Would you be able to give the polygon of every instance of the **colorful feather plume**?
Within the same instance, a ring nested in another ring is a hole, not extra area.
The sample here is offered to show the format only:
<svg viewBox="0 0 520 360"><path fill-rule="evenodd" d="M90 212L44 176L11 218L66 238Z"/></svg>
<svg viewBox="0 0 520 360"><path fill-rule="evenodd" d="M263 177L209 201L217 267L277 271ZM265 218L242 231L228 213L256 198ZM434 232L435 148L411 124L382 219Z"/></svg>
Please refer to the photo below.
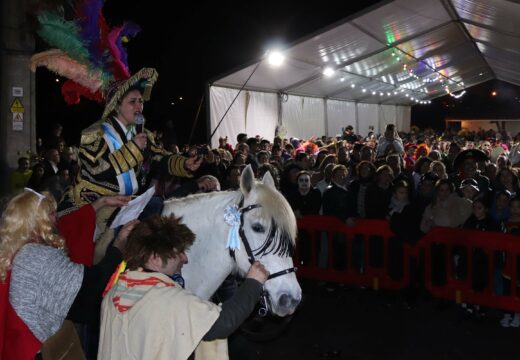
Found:
<svg viewBox="0 0 520 360"><path fill-rule="evenodd" d="M97 68L103 68L107 61L109 55L107 49L102 46L102 42L99 25L99 18L102 13L102 9L104 4L104 0L79 0L75 8L76 13L77 23L80 29L79 33L81 38L87 40L85 44L89 54L89 59L93 66Z"/></svg>
<svg viewBox="0 0 520 360"><path fill-rule="evenodd" d="M79 102L81 96L97 101L101 101L101 95L114 80L124 80L129 79L131 75L128 67L127 52L122 42L122 37L134 37L141 29L130 21L120 26L112 28L106 23L102 10L105 0L77 0L75 7L75 21L66 21L61 12L42 11L37 17L40 24L37 32L43 40L56 49L34 55L31 60L31 68L34 72L38 66L44 66L56 73L69 79L62 87L62 94L68 104L75 104Z"/></svg>
<svg viewBox="0 0 520 360"><path fill-rule="evenodd" d="M56 49L51 50L36 54L31 59L31 70L34 72L38 66L45 66L50 70L81 85L93 92L98 91L101 87L102 83L101 78L101 73L98 71L89 71L86 66L69 57L69 56L60 50Z"/></svg>
<svg viewBox="0 0 520 360"><path fill-rule="evenodd" d="M92 92L91 90L84 87L68 79L62 86L61 90L63 98L67 104L72 105L80 103L80 95L88 99L101 103L103 102L103 97L100 91Z"/></svg>
<svg viewBox="0 0 520 360"><path fill-rule="evenodd" d="M102 31L104 35L104 42L109 51L111 56L110 63L110 68L114 75L115 80L127 79L130 75L130 72L128 68L127 56L127 52L122 43L123 37L127 38L135 36L140 30L139 26L130 22L125 22L122 26L116 27L109 30L106 28Z"/></svg>
<svg viewBox="0 0 520 360"><path fill-rule="evenodd" d="M51 12L44 12L38 16L40 26L37 32L51 47L60 49L69 55L68 56L82 63L88 63L89 53L82 40L79 34L79 28L75 22L65 20L60 16Z"/></svg>

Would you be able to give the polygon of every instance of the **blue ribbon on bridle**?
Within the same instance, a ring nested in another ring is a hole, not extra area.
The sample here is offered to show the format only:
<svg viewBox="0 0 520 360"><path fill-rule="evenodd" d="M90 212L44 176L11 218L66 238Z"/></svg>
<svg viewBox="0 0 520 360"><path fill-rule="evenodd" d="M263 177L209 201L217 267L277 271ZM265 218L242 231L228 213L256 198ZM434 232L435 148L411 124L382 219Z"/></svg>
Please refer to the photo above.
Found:
<svg viewBox="0 0 520 360"><path fill-rule="evenodd" d="M241 213L237 205L232 206L228 206L225 213L224 218L225 222L232 227L231 228L228 237L228 241L226 247L233 251L238 249L239 251L240 247L239 229L241 222L240 217Z"/></svg>
<svg viewBox="0 0 520 360"><path fill-rule="evenodd" d="M255 258L246 236L242 228L243 220L243 214L253 209L261 207L262 205L254 204L244 207L242 207L244 199L242 198L239 205L229 206L225 209L224 219L227 224L231 226L228 238L228 242L226 248L229 248L230 254L233 259L235 259L235 250L240 248L240 239L243 242L248 256L249 262L252 264L255 260ZM267 302L268 294L264 288L261 295L260 306L258 312L260 316L264 317L268 312L268 300ZM269 275L268 280L274 278L297 271L297 267L291 267L289 268Z"/></svg>

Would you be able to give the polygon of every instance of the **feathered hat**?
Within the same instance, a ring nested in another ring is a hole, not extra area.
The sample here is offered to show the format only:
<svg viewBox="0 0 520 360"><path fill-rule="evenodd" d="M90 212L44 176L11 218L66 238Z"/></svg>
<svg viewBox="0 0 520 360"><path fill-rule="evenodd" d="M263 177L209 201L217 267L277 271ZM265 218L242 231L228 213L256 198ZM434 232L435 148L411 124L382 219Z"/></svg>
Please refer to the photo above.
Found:
<svg viewBox="0 0 520 360"><path fill-rule="evenodd" d="M44 11L37 15L39 26L37 32L53 49L36 54L31 59L31 70L35 71L38 66L43 66L56 73L68 79L62 86L61 91L66 102L70 105L79 103L81 96L101 103L106 102L103 119L110 114L127 91L132 88L138 88L143 94L144 100L148 100L153 86L157 79L158 73L154 68L143 68L132 76L128 70L127 52L123 45L131 37L135 36L140 30L138 26L130 22L125 22L122 26L109 27L102 12L104 0L77 0L75 8L75 20L67 20L57 11Z"/></svg>

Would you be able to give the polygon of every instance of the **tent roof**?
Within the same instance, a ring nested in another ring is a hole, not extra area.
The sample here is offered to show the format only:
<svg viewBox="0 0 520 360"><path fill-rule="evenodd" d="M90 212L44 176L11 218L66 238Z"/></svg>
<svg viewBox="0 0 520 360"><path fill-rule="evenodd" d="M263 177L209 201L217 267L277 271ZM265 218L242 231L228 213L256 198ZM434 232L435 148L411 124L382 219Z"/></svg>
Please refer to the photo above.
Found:
<svg viewBox="0 0 520 360"><path fill-rule="evenodd" d="M386 1L319 31L283 50L285 60L282 66L275 67L260 59L214 81L211 85L241 88L254 71L244 89L372 103L413 105L468 88L491 79L498 79L520 86L520 29L517 25L520 17L520 4L505 0L395 0ZM328 66L335 70L332 76L323 76L323 71Z"/></svg>

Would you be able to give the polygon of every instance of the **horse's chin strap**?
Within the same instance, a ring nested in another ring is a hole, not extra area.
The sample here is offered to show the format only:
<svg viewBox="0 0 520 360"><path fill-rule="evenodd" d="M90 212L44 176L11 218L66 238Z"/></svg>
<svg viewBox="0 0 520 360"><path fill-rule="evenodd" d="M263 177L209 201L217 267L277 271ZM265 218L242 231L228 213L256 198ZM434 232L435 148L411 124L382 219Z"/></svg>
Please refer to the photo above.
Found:
<svg viewBox="0 0 520 360"><path fill-rule="evenodd" d="M245 248L250 264L252 264L256 261L252 250L243 229L244 219L244 214L249 211L262 206L258 204L253 204L243 208L244 197L242 198L239 204L240 220L239 235ZM267 300L268 294L264 287L261 295L260 306L258 314L263 317L267 315L268 311L268 302ZM277 272L269 275L268 280L287 274L294 272L298 269L296 267L292 267ZM236 261L235 250L230 248L229 251L232 258Z"/></svg>

